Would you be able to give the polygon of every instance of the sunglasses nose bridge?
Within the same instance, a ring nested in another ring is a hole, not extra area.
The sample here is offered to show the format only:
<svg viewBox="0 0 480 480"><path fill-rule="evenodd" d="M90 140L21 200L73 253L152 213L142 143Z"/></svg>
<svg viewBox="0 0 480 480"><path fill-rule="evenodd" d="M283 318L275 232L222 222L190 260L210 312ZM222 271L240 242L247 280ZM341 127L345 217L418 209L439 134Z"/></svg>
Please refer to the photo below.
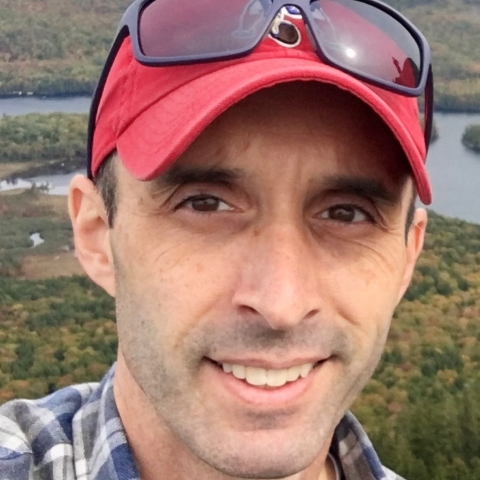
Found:
<svg viewBox="0 0 480 480"><path fill-rule="evenodd" d="M273 0L272 5L275 10L274 18L268 28L268 32L278 33L277 30L283 19L281 15L283 9L287 9L288 13L300 15L303 22L307 38L315 52L321 54L321 48L316 39L316 37L311 28L315 28L315 22L310 18L308 10L313 2L315 0L307 0L301 1L298 0L289 2L284 0L277 1ZM298 11L298 13L296 12L288 11L289 7ZM268 0L260 0L263 1L270 1Z"/></svg>

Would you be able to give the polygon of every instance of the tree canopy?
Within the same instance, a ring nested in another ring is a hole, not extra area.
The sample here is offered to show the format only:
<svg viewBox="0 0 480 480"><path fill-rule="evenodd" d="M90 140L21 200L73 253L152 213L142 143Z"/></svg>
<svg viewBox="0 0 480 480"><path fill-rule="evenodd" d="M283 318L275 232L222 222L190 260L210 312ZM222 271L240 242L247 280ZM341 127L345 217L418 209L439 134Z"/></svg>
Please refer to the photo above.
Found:
<svg viewBox="0 0 480 480"><path fill-rule="evenodd" d="M396 311L383 358L375 374L352 409L365 426L384 463L407 478L437 480L477 480L480 463L480 361L478 320L480 316L480 226L430 213L430 218L424 251L421 256L410 288ZM71 228L59 199L33 189L13 194L0 194L0 403L19 397L37 398L72 383L99 380L116 358L117 340L113 300L84 276L57 276L67 273L60 252L73 249ZM30 278L25 261L49 258L51 278ZM40 231L47 242L32 250L29 237L32 229Z"/></svg>
<svg viewBox="0 0 480 480"><path fill-rule="evenodd" d="M0 0L0 95L4 95L33 92L38 95L52 95L91 94L93 90L123 11L132 2L125 0ZM436 108L447 110L480 111L480 17L479 0L386 0L389 4L399 9L421 29L432 45L436 83Z"/></svg>

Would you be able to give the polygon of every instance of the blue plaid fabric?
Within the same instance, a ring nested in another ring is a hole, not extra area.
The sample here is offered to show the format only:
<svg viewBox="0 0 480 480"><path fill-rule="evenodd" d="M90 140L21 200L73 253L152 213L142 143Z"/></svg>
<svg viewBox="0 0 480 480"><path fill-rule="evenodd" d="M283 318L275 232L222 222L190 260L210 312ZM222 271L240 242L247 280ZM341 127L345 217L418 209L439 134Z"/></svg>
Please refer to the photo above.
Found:
<svg viewBox="0 0 480 480"><path fill-rule="evenodd" d="M0 480L140 480L133 456L128 445L115 402L113 392L114 364L100 383L89 383L67 387L39 400L15 400L0 406ZM399 476L382 466L365 432L352 414L347 413L336 429L332 450L342 469L345 480L404 480Z"/></svg>

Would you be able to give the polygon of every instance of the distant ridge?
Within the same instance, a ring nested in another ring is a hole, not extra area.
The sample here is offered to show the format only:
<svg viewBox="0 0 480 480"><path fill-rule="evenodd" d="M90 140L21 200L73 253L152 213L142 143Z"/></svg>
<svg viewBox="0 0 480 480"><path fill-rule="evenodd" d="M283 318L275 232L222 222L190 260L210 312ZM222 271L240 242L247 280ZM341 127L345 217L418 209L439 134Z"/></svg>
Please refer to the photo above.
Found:
<svg viewBox="0 0 480 480"><path fill-rule="evenodd" d="M61 96L68 95L87 95L92 93L102 64L105 58L118 22L125 8L130 4L130 0L0 0L0 96L29 95ZM397 8L417 24L429 40L433 48L437 86L436 103L437 110L480 112L480 0L389 0L388 3Z"/></svg>

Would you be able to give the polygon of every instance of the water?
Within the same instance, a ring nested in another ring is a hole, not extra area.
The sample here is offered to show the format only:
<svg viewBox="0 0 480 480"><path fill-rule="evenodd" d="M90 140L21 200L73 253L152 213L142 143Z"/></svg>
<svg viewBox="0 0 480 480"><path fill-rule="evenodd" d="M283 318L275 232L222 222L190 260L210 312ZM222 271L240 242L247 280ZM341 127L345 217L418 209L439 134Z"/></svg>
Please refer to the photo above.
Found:
<svg viewBox="0 0 480 480"><path fill-rule="evenodd" d="M432 146L429 153L427 164L433 188L434 197L431 209L444 215L455 217L474 222L480 223L480 156L471 152L464 148L461 142L461 137L466 126L473 123L480 123L480 114L453 114L437 113L435 117L439 130L440 137ZM0 114L14 115L35 112L46 113L56 111L79 113L88 112L90 100L88 97L80 97L57 99L40 99L32 97L21 97L23 98L0 99ZM9 188L30 187L33 181L36 185L48 184L50 194L66 195L68 191L68 184L74 174L37 177L29 180L19 180L16 186L8 185L4 182L0 182L0 191Z"/></svg>
<svg viewBox="0 0 480 480"><path fill-rule="evenodd" d="M15 98L0 99L0 116L7 115L11 116L20 115L31 113L51 113L55 112L74 113L88 113L91 101L90 97L75 97L57 98L19 97Z"/></svg>
<svg viewBox="0 0 480 480"><path fill-rule="evenodd" d="M472 152L465 148L461 142L461 138L466 127L473 123L480 124L480 114L475 115L467 114L453 114L437 113L435 117L439 130L440 137L431 147L427 160L427 165L433 189L433 202L430 208L445 215L460 218L474 222L480 223L480 155Z"/></svg>
<svg viewBox="0 0 480 480"><path fill-rule="evenodd" d="M34 185L40 189L42 189L47 193L54 195L67 195L70 182L74 175L78 173L84 173L84 171L78 171L68 174L50 175L40 176L29 179L17 179L13 182L3 181L0 182L0 191L11 190L21 188L30 188Z"/></svg>
<svg viewBox="0 0 480 480"><path fill-rule="evenodd" d="M32 242L33 243L32 248L34 248L44 243L46 241L41 237L40 233L37 232L30 235L30 238Z"/></svg>

